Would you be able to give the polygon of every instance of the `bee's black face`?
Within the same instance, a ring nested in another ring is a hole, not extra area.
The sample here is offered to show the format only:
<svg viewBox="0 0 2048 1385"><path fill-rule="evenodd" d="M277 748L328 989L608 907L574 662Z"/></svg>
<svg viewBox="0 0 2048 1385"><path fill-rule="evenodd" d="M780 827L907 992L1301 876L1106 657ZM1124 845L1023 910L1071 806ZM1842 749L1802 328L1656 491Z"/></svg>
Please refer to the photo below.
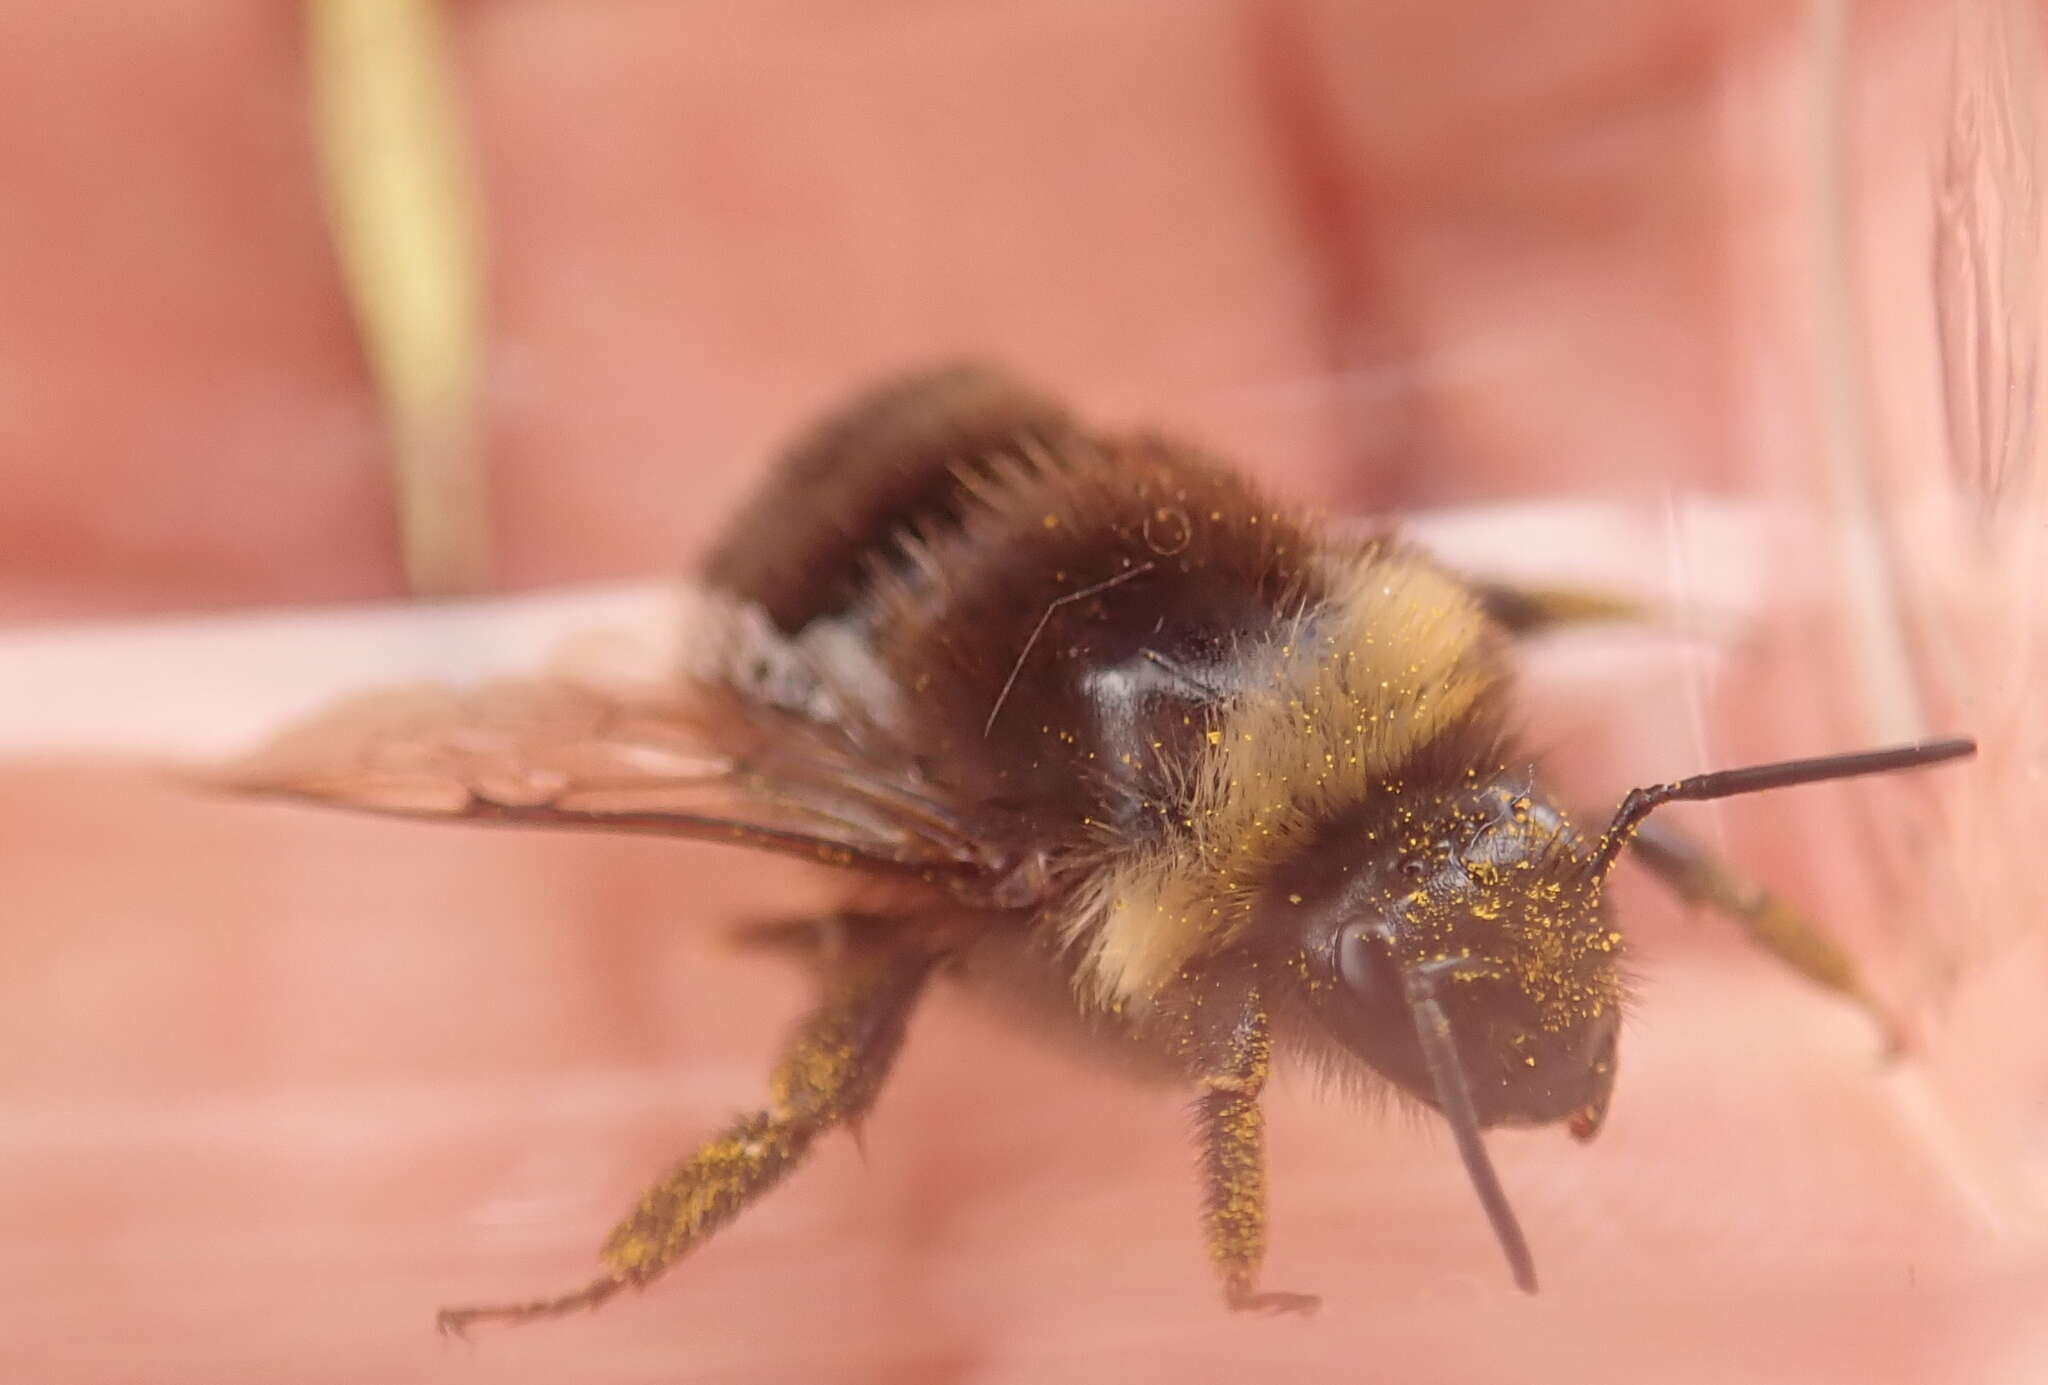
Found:
<svg viewBox="0 0 2048 1385"><path fill-rule="evenodd" d="M1433 1106L1441 1099L1418 1037L1418 1001L1429 996L1446 1017L1475 1116L1481 1125L1569 1122L1575 1135L1590 1136L1604 1117L1614 1077L1620 989L1617 967L1619 943L1595 891L1579 883L1577 841L1556 810L1529 795L1494 785L1401 820L1399 863L1388 871L1332 869L1317 860L1291 884L1320 1015L1335 1037L1387 1078ZM1320 878L1331 883L1318 899L1294 887ZM1341 843L1324 842L1316 856Z"/></svg>
<svg viewBox="0 0 2048 1385"><path fill-rule="evenodd" d="M1474 1108L1481 1125L1539 1125L1570 1119L1574 1133L1590 1137L1605 1113L1614 1077L1619 1012L1612 1004L1563 1027L1546 1027L1532 1012L1522 991L1483 964L1448 963L1437 973L1436 990L1449 1020ZM1335 947L1339 985L1326 1004L1338 1037L1390 1080L1433 1106L1438 1100L1420 1048L1407 985L1386 936L1353 928L1340 934Z"/></svg>

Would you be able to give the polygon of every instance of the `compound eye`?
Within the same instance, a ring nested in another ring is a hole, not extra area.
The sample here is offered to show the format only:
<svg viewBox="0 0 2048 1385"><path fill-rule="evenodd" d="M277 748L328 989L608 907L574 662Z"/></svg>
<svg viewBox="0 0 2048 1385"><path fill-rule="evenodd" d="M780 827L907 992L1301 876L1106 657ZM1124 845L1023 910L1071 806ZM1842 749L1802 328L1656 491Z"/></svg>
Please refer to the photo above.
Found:
<svg viewBox="0 0 2048 1385"><path fill-rule="evenodd" d="M1337 960L1339 975L1347 987L1358 999L1373 1007L1391 1007L1400 1005L1402 995L1400 981L1385 937L1355 928L1346 930L1339 939Z"/></svg>

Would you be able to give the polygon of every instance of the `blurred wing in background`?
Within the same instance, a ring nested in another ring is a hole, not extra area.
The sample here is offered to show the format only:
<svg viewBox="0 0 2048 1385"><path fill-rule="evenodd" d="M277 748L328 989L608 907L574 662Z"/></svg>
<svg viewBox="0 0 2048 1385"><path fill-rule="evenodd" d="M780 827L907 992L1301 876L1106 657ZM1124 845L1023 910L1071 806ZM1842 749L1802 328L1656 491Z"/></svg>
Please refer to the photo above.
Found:
<svg viewBox="0 0 2048 1385"><path fill-rule="evenodd" d="M732 695L706 702L673 697L633 697L564 681L533 679L495 682L468 691L427 684L381 691L345 702L288 731L214 781L236 791L309 800L372 812L463 821L630 832L727 842L857 869L928 877L979 875L989 864L953 813L921 784L911 768L855 748L839 729Z"/></svg>

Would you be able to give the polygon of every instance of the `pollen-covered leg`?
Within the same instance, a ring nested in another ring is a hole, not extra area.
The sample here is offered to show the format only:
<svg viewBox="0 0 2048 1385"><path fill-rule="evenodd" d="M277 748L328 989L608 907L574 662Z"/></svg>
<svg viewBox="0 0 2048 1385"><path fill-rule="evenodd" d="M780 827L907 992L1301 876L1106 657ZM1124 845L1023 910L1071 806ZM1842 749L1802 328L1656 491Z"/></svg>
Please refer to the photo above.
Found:
<svg viewBox="0 0 2048 1385"><path fill-rule="evenodd" d="M899 1050L909 1014L937 958L931 952L874 949L852 949L829 981L825 1001L800 1024L773 1072L769 1108L742 1116L661 1179L609 1236L601 1253L608 1270L584 1288L556 1297L518 1303L442 1310L437 1322L443 1332L460 1332L480 1320L524 1321L597 1306L624 1288L643 1286L691 1251L795 1167L820 1135L836 1126L857 1123L871 1107Z"/></svg>
<svg viewBox="0 0 2048 1385"><path fill-rule="evenodd" d="M1904 1024L1866 988L1853 957L1815 921L1747 878L1695 841L1657 823L1645 823L1629 843L1636 858L1690 904L1712 908L1733 919L1756 945L1812 984L1841 995L1866 1011L1881 1029L1889 1053L1900 1053L1910 1045Z"/></svg>
<svg viewBox="0 0 2048 1385"><path fill-rule="evenodd" d="M1271 1041L1256 999L1219 1043L1208 1070L1197 1078L1200 1089L1195 1108L1201 1149L1201 1171L1204 1188L1204 1230L1210 1256L1222 1277L1226 1300L1231 1309L1270 1312L1309 1312L1321 1301L1315 1295L1258 1291L1257 1282L1266 1247L1265 1210L1264 1120L1257 1100L1270 1070Z"/></svg>

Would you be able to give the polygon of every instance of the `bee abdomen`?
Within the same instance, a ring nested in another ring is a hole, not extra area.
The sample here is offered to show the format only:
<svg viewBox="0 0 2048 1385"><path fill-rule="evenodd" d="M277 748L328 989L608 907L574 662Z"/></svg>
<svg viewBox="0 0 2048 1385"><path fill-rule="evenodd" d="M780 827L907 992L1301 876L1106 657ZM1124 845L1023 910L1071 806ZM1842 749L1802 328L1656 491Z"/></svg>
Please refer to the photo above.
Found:
<svg viewBox="0 0 2048 1385"><path fill-rule="evenodd" d="M1027 453L1064 451L1078 428L1060 406L993 367L963 362L905 376L865 393L826 418L786 451L777 467L708 556L703 572L710 583L763 608L779 629L792 634L817 620L845 614L860 604L877 570L903 566L902 536L956 525L967 503L966 487L1004 461Z"/></svg>

